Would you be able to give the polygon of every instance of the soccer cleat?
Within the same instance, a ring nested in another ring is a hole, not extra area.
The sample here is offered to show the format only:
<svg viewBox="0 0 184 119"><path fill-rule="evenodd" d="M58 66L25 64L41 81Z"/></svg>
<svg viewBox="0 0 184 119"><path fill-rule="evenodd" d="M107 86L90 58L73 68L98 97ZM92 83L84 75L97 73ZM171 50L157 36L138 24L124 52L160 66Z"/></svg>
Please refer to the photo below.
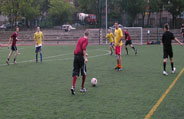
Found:
<svg viewBox="0 0 184 119"><path fill-rule="evenodd" d="M137 50L135 50L135 55L137 55Z"/></svg>
<svg viewBox="0 0 184 119"><path fill-rule="evenodd" d="M171 72L173 75L176 71L176 69L175 66Z"/></svg>
<svg viewBox="0 0 184 119"><path fill-rule="evenodd" d="M168 76L168 73L165 71L163 71L163 75Z"/></svg>
<svg viewBox="0 0 184 119"><path fill-rule="evenodd" d="M117 71L122 71L122 68L118 68Z"/></svg>
<svg viewBox="0 0 184 119"><path fill-rule="evenodd" d="M113 68L116 70L117 70L120 68L118 67Z"/></svg>
<svg viewBox="0 0 184 119"><path fill-rule="evenodd" d="M85 93L87 91L86 88L82 88L81 87L80 92Z"/></svg>
<svg viewBox="0 0 184 119"><path fill-rule="evenodd" d="M71 91L72 95L75 95L75 90L72 86Z"/></svg>
<svg viewBox="0 0 184 119"><path fill-rule="evenodd" d="M7 59L6 64L9 65L9 61Z"/></svg>
<svg viewBox="0 0 184 119"><path fill-rule="evenodd" d="M112 53L111 51L110 56L112 56L113 52Z"/></svg>

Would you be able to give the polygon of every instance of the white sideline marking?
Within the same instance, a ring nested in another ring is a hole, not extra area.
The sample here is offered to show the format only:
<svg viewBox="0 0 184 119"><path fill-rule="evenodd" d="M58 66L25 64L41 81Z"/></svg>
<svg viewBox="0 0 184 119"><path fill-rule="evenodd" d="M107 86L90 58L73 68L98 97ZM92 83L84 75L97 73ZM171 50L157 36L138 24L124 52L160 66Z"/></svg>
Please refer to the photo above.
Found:
<svg viewBox="0 0 184 119"><path fill-rule="evenodd" d="M69 53L67 54L62 54L53 56L49 56L44 58L43 57L44 62L49 61L58 61L65 60L69 60L73 59L73 57L71 58L55 59L51 59L49 58L53 58L67 55L73 55L73 53ZM90 56L87 58L94 58L102 56L105 56L109 54L110 52L110 51L102 49L95 49L93 50L89 50L88 52L94 51L95 50L99 50L108 52L108 53L96 55L94 56ZM28 60L17 62L17 64L25 63L30 62L35 62L35 59L31 59L33 60ZM5 66L8 64L0 64L0 66ZM49 59L51 60L44 60L45 59ZM15 63L11 63L9 64L13 64Z"/></svg>

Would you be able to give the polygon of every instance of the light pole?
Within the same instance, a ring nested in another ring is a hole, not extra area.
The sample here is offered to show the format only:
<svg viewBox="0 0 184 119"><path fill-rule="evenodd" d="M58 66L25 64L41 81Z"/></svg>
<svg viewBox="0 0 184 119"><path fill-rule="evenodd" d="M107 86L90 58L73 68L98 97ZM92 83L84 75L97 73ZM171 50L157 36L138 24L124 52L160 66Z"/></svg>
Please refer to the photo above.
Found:
<svg viewBox="0 0 184 119"><path fill-rule="evenodd" d="M107 29L108 25L108 13L107 8L108 10L107 1L107 0L106 1L106 33L107 35L107 31L108 27ZM106 45L107 43L107 38L106 40Z"/></svg>

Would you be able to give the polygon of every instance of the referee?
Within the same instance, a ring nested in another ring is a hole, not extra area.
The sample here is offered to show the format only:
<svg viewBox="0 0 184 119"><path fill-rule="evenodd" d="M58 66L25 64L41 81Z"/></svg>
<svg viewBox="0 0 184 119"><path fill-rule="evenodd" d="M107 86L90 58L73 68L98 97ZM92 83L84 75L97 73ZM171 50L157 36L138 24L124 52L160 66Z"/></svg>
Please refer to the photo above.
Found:
<svg viewBox="0 0 184 119"><path fill-rule="evenodd" d="M183 45L174 35L173 33L169 31L169 26L170 25L166 24L164 26L164 33L162 37L163 49L163 60L164 58L163 63L163 75L167 76L168 74L166 71L166 65L168 57L170 58L171 68L172 72L171 70L171 73L175 73L176 69L174 66L173 55L172 44L172 40L174 40L180 44L181 45Z"/></svg>

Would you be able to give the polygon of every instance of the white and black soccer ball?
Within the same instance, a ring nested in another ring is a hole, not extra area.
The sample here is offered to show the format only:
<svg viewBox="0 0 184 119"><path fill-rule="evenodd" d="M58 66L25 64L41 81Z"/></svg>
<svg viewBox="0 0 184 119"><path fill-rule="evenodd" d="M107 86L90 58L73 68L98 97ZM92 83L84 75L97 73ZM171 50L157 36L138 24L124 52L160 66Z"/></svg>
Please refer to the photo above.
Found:
<svg viewBox="0 0 184 119"><path fill-rule="evenodd" d="M95 87L97 84L97 79L96 78L92 78L91 81L92 86Z"/></svg>

